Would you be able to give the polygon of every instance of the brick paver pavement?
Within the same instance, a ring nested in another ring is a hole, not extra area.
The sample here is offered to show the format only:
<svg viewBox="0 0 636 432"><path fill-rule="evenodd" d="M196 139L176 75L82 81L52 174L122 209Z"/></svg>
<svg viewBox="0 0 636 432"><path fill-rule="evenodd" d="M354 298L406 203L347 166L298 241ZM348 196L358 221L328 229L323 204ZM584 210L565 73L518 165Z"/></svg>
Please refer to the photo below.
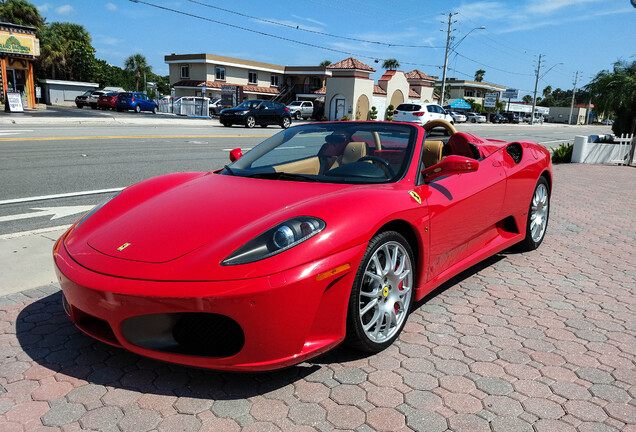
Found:
<svg viewBox="0 0 636 432"><path fill-rule="evenodd" d="M312 362L278 372L255 374L229 374L158 363L94 341L71 325L62 311L59 289L53 286L0 298L0 429L4 432L90 429L104 431L283 431L378 430L534 432L563 431L636 431L636 170L624 167L577 165L556 165L551 218L547 237L539 250L525 254L504 252L459 276L417 306L398 342L376 356L362 357L340 348Z"/></svg>

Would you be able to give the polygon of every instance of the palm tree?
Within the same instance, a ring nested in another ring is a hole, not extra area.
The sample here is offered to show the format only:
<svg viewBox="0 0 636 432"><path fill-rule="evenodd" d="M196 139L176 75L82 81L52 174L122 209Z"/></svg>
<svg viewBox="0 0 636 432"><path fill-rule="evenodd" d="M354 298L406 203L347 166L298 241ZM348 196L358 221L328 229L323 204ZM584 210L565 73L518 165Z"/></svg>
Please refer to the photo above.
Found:
<svg viewBox="0 0 636 432"><path fill-rule="evenodd" d="M331 63L331 61L329 60L324 60L318 65L321 67L325 67L330 65Z"/></svg>
<svg viewBox="0 0 636 432"><path fill-rule="evenodd" d="M0 21L13 23L15 24L34 27L41 31L45 26L45 19L40 14L36 6L25 0L7 0L0 3Z"/></svg>
<svg viewBox="0 0 636 432"><path fill-rule="evenodd" d="M390 70L394 70L401 66L400 65L397 59L390 58L392 59L388 59L384 60L382 67L385 69Z"/></svg>
<svg viewBox="0 0 636 432"><path fill-rule="evenodd" d="M139 83L142 74L150 73L151 67L147 63L146 57L140 54L135 54L128 57L125 61L125 68L126 70L134 73L135 77L135 91L138 91L139 87Z"/></svg>
<svg viewBox="0 0 636 432"><path fill-rule="evenodd" d="M482 82L483 80L484 75L486 72L485 70L481 69L480 69L475 72L475 81L478 82Z"/></svg>
<svg viewBox="0 0 636 432"><path fill-rule="evenodd" d="M522 99L523 102L526 103L532 103L533 97L529 95L525 95Z"/></svg>
<svg viewBox="0 0 636 432"><path fill-rule="evenodd" d="M616 116L616 120L613 126L613 131L616 135L623 133L636 133L636 60L630 64L625 61L618 61L614 63L612 71L606 70L599 72L589 84L584 88L589 92L596 111L600 113L607 114L613 112ZM634 146L632 146L632 157L634 150Z"/></svg>
<svg viewBox="0 0 636 432"><path fill-rule="evenodd" d="M69 79L73 78L73 73L71 61L73 51L73 47L79 44L86 46L89 51L94 51L91 44L91 37L88 31L82 26L74 23L64 22L54 22L41 31L40 38L41 54L38 61L41 67L46 71L50 71L52 78L56 78L56 72L59 72L59 79Z"/></svg>
<svg viewBox="0 0 636 432"><path fill-rule="evenodd" d="M552 94L552 87L549 85L543 89L542 94L544 98L546 98Z"/></svg>

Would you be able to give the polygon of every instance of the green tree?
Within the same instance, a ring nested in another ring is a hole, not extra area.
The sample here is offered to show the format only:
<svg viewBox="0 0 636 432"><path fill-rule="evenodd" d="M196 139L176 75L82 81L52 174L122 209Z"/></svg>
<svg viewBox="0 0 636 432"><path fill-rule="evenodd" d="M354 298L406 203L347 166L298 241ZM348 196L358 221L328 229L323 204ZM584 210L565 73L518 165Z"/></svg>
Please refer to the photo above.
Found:
<svg viewBox="0 0 636 432"><path fill-rule="evenodd" d="M542 94L544 98L544 99L551 95L552 91L552 87L549 85L543 89Z"/></svg>
<svg viewBox="0 0 636 432"><path fill-rule="evenodd" d="M385 69L390 70L394 70L401 66L397 59L390 58L392 59L387 59L383 61L383 63L382 67Z"/></svg>
<svg viewBox="0 0 636 432"><path fill-rule="evenodd" d="M522 99L523 102L526 103L532 103L533 97L529 95L524 95Z"/></svg>
<svg viewBox="0 0 636 432"><path fill-rule="evenodd" d="M480 69L475 72L475 76L474 78L476 82L482 82L483 80L484 75L486 72L485 70L481 69Z"/></svg>
<svg viewBox="0 0 636 432"><path fill-rule="evenodd" d="M151 67L147 63L145 56L139 54L135 54L130 56L126 59L124 64L126 70L132 72L135 78L135 91L138 91L139 87L139 82L142 76L146 76L147 74L151 72Z"/></svg>
<svg viewBox="0 0 636 432"><path fill-rule="evenodd" d="M20 25L34 27L41 31L45 26L45 19L40 14L36 6L25 0L5 0L0 3L0 21L12 23Z"/></svg>
<svg viewBox="0 0 636 432"><path fill-rule="evenodd" d="M321 67L325 67L330 65L331 63L331 61L329 60L324 60L318 65Z"/></svg>
<svg viewBox="0 0 636 432"><path fill-rule="evenodd" d="M613 127L613 132L618 135L623 133L632 134L636 133L636 60L631 63L621 60L614 63L612 70L604 70L598 73L589 84L584 89L589 92L591 99L595 106L595 110L600 113L607 115L613 113L616 115ZM632 146L632 156L634 151L634 146Z"/></svg>
<svg viewBox="0 0 636 432"><path fill-rule="evenodd" d="M54 79L78 79L77 76L82 75L90 77L90 73L85 75L79 68L88 66L88 57L94 56L94 49L91 44L91 37L87 30L82 26L74 23L68 23L54 22L40 32L40 40L41 54L38 60L39 72L39 76L51 77ZM78 55L82 57L76 60L73 57Z"/></svg>

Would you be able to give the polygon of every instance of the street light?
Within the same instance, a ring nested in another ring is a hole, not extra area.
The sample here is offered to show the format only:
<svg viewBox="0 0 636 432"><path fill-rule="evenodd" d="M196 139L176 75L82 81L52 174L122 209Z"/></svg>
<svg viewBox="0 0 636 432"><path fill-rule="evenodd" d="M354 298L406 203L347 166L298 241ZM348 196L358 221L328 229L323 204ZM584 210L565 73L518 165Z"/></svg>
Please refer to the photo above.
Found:
<svg viewBox="0 0 636 432"><path fill-rule="evenodd" d="M536 106L536 102L538 83L540 77L541 57L542 56L540 53L539 57L537 71L534 91L533 98L533 102L530 121L529 123L530 125L534 124L534 113ZM545 72L541 77L545 77L552 69L558 65L564 64L564 62L561 62L554 65Z"/></svg>
<svg viewBox="0 0 636 432"><path fill-rule="evenodd" d="M446 45L444 65L443 69L442 86L440 98L440 104L443 108L444 104L445 90L445 83L447 71L447 66L449 51L454 51L465 38L471 33L475 30L484 30L487 28L484 26L477 27L472 29L464 36L451 48L450 43L451 37L450 37L452 21L452 12L449 16L448 28Z"/></svg>

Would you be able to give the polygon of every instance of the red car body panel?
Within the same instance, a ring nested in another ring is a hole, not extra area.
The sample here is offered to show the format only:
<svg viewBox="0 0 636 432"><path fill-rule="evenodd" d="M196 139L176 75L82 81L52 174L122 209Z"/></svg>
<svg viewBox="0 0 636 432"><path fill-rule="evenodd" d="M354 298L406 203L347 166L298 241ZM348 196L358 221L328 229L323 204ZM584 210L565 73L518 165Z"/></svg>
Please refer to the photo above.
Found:
<svg viewBox="0 0 636 432"><path fill-rule="evenodd" d="M317 355L341 343L346 333L347 306L354 278L370 239L387 225L402 231L412 244L417 261L415 300L421 299L440 284L487 257L521 241L525 238L528 207L537 181L543 174L551 184L550 152L536 143L521 141L514 145L523 152L522 160L516 163L506 149L507 143L465 135L476 147L480 156L478 171L442 177L427 183L420 181L420 160L425 132L420 126L410 126L418 129L413 159L401 180L389 184L338 184L272 180L206 173L181 173L157 177L129 187L89 217L81 219L62 236L53 250L56 269L70 318L83 331L100 340L146 356L177 363L223 370L266 370L288 366ZM156 350L131 342L121 327L127 319L150 314L168 314L185 312L202 312L224 315L237 322L244 335L244 345L237 353L224 357L194 355ZM222 265L222 261L244 244L284 220L299 216L319 217L327 225L323 231L292 249L259 261L238 265Z"/></svg>

